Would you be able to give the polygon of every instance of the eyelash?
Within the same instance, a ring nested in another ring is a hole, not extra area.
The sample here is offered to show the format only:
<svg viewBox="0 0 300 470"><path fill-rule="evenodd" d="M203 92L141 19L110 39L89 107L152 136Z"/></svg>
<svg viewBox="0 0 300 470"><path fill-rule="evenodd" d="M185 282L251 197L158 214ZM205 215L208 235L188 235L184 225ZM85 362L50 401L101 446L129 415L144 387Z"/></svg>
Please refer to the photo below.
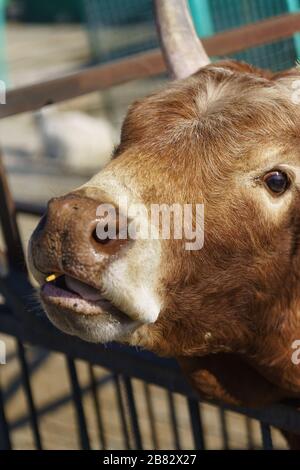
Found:
<svg viewBox="0 0 300 470"><path fill-rule="evenodd" d="M290 172L284 168L280 168L276 167L269 170L264 171L261 175L257 176L254 176L253 180L255 183L259 183L264 184L264 179L266 175L277 172L285 174L287 176L291 183L294 181L294 175Z"/></svg>

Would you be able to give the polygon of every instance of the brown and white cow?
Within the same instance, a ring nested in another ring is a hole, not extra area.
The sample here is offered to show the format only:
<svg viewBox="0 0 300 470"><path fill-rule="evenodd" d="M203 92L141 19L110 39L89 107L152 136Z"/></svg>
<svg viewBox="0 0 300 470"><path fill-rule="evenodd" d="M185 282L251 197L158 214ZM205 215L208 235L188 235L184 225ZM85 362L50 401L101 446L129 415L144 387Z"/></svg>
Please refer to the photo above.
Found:
<svg viewBox="0 0 300 470"><path fill-rule="evenodd" d="M300 395L300 367L292 359L295 345L300 336L300 106L293 97L296 80L300 79L299 70L278 74L261 71L243 63L224 61L211 64L193 31L184 0L159 0L157 4L163 45L170 68L180 80L170 83L166 89L132 104L123 125L120 144L108 166L79 189L50 201L47 212L32 235L29 248L30 268L41 287L41 299L50 320L63 331L93 342L119 341L141 346L162 355L176 357L200 394L230 403L257 406ZM148 209L152 204L205 204L205 239L203 249L186 251L183 240L111 238L104 241L94 235L99 220L97 209L100 204L112 204L122 216L123 210L120 200L125 199L131 204L141 204ZM57 281L45 283L45 278L52 273L64 274Z"/></svg>

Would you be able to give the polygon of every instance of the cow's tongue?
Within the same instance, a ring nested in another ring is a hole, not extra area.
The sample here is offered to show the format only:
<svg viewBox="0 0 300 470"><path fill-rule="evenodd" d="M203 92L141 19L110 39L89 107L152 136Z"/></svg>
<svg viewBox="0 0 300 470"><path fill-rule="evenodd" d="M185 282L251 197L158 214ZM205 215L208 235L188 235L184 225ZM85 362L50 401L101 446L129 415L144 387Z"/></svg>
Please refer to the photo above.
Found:
<svg viewBox="0 0 300 470"><path fill-rule="evenodd" d="M65 278L65 282L67 287L72 291L80 295L83 299L93 301L97 301L102 299L103 298L99 292L94 288L80 281L66 275Z"/></svg>

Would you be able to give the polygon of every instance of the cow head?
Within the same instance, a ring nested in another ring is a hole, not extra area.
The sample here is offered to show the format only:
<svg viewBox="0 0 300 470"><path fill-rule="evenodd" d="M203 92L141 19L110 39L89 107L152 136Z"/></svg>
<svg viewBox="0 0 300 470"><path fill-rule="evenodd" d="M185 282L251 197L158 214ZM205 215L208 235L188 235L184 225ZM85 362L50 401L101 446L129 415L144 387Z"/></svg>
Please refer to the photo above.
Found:
<svg viewBox="0 0 300 470"><path fill-rule="evenodd" d="M299 76L297 71L276 75L262 72L244 64L228 61L210 64L200 44L190 33L189 17L184 15L184 2L175 2L181 7L179 16L171 17L168 8L173 2L158 1L159 12L166 25L162 30L163 44L173 72L182 79L169 84L167 89L134 103L130 108L123 126L120 144L108 166L83 186L66 195L50 200L47 211L32 236L29 249L30 269L40 285L41 301L50 320L63 331L93 342L119 341L142 346L158 353L191 360L186 368L199 388L211 395L230 400L228 387L220 377L227 371L233 383L243 374L260 384L261 396L267 390L272 397L293 396L300 391L300 375L292 360L292 345L300 336L299 322L300 282L300 192L300 117L299 106L293 98L293 83ZM194 247L190 240L175 236L177 218L168 238L161 237L162 217L153 231L159 236L142 236L141 226L152 227L151 210L155 204L174 209L174 204L182 208L192 206L191 226L204 234L204 243ZM189 31L188 40L169 34L168 23L175 23L183 34ZM103 240L98 233L116 221L114 235ZM61 275L54 282L44 282L52 272ZM196 206L204 207L204 225L202 210L197 215ZM203 357L209 358L209 364L201 362ZM235 401L246 401L244 395Z"/></svg>

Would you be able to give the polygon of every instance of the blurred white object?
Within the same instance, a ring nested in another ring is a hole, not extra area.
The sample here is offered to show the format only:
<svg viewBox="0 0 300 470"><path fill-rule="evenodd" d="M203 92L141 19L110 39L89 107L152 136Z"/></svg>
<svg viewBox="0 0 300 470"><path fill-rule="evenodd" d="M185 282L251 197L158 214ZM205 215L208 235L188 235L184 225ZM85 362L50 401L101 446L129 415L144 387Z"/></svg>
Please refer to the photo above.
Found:
<svg viewBox="0 0 300 470"><path fill-rule="evenodd" d="M114 128L107 119L101 117L95 118L78 111L59 111L54 108L46 108L35 114L35 120L42 140L43 154L49 158L55 159L57 163L71 170L78 171L86 171L100 169L106 165L110 159L114 145Z"/></svg>

